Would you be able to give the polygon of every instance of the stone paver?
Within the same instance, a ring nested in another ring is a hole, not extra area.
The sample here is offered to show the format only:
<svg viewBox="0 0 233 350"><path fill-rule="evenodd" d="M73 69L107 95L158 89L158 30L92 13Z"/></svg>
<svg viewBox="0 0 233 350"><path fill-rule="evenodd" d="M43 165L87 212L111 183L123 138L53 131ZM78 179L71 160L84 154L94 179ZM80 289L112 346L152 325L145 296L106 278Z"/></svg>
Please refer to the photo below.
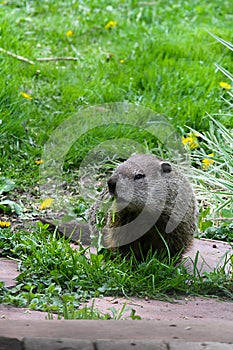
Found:
<svg viewBox="0 0 233 350"><path fill-rule="evenodd" d="M94 350L94 346L92 341L86 340L80 340L76 339L60 338L57 339L53 338L27 338L23 339L24 346L24 350L56 350Z"/></svg>
<svg viewBox="0 0 233 350"><path fill-rule="evenodd" d="M165 341L167 342L176 340L194 342L216 342L229 343L233 344L233 322L224 320L215 320L211 322L204 320L177 320L172 322L159 320L141 321L129 320L125 321L121 320L117 321L113 320L70 320L20 321L0 320L0 336L19 339L28 338L62 338L79 339L95 341L97 339L118 340L129 339L140 340L145 339L150 340Z"/></svg>
<svg viewBox="0 0 233 350"><path fill-rule="evenodd" d="M108 340L97 340L95 344L96 346L96 350L233 350L233 344L219 343L207 342L209 343L197 342L162 342L151 340L145 340L147 339L139 341L137 340L120 340L116 341Z"/></svg>
<svg viewBox="0 0 233 350"><path fill-rule="evenodd" d="M233 350L233 344L231 344L212 342L188 342L183 343L179 342L173 342L169 343L169 350Z"/></svg>
<svg viewBox="0 0 233 350"><path fill-rule="evenodd" d="M0 350L39 350L43 349L50 350L233 350L233 344L214 342L191 342L173 341L165 342L167 341L150 340L146 339L136 340L132 339L114 340L109 339L92 341L78 339L60 338L25 338L20 341L12 338L0 337Z"/></svg>
<svg viewBox="0 0 233 350"><path fill-rule="evenodd" d="M0 349L3 350L23 350L23 343L19 340L14 338L10 338L2 337L0 335Z"/></svg>
<svg viewBox="0 0 233 350"><path fill-rule="evenodd" d="M168 346L169 345L164 342L153 340L143 340L97 340L96 343L96 349L99 350L169 350Z"/></svg>

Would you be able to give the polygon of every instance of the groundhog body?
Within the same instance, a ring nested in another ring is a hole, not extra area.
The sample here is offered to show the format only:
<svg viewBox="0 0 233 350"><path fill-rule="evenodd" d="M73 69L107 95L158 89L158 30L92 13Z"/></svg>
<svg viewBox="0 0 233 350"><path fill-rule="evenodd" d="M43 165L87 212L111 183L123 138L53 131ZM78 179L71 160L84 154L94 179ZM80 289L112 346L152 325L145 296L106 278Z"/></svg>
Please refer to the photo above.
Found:
<svg viewBox="0 0 233 350"><path fill-rule="evenodd" d="M108 187L102 194L93 207L91 213L91 229L92 233L97 234L96 225L98 218L98 212L103 210L101 203L105 202L109 197L112 200L111 205L104 216L104 226L102 230L102 245L106 248L112 250L117 250L124 256L133 251L135 257L139 260L146 256L150 249L154 252L164 253L173 258L178 253L184 254L192 244L196 228L197 216L197 209L195 197L191 186L186 177L173 167L170 163L149 154L134 154L127 160L116 168L115 172L109 179L107 183Z"/></svg>

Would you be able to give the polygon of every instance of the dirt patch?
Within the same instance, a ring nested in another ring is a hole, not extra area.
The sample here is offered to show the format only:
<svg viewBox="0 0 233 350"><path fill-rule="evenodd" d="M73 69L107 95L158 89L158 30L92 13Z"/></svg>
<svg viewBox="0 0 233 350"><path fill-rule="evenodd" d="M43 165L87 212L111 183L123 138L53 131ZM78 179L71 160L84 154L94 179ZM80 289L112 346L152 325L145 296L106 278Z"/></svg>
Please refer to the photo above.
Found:
<svg viewBox="0 0 233 350"><path fill-rule="evenodd" d="M129 308L129 310L124 312L122 317L127 318L130 314L132 309L136 310L136 315L141 317L142 320L157 320L174 322L178 320L207 320L211 321L216 320L220 320L233 321L233 303L220 301L212 298L190 297L178 300L173 303L156 300L144 300L137 298L132 298L128 299L122 298L112 298L107 297L103 298L98 298L94 300L94 308L98 309L100 312L112 315L110 308L113 307L117 310L120 310L125 302ZM48 318L48 313L36 311L25 308L18 308L2 304L0 307L0 318L7 320L44 320ZM92 302L91 300L86 306L91 306ZM53 319L57 319L57 315L53 315Z"/></svg>
<svg viewBox="0 0 233 350"><path fill-rule="evenodd" d="M16 282L15 280L16 278L19 274L18 267L18 263L12 260L6 259L0 259L0 281L3 281L5 285L5 287L10 287L15 286Z"/></svg>
<svg viewBox="0 0 233 350"><path fill-rule="evenodd" d="M125 299L123 298L99 298L95 299L94 306L95 308L104 313L112 314L110 308L113 307L119 311L126 302L128 307L133 309L136 311L136 315L140 316L144 320L154 320L175 321L179 319L188 320L202 319L209 320L220 320L220 319L233 321L233 302L224 302L211 298L189 297L179 300L177 300L173 303L156 300L144 300L136 298ZM124 318L130 315L130 310L123 314ZM91 302L86 305L90 306Z"/></svg>
<svg viewBox="0 0 233 350"><path fill-rule="evenodd" d="M44 312L37 311L31 310L27 308L19 308L8 305L0 304L0 319L11 320L44 320L48 318L48 313ZM52 317L54 317L56 320L57 316L56 315Z"/></svg>
<svg viewBox="0 0 233 350"><path fill-rule="evenodd" d="M177 300L173 303L156 300L145 300L137 298L132 298L128 299L124 298L114 298L107 297L103 298L96 298L94 301L94 308L103 313L107 313L112 316L111 308L113 307L117 310L121 310L125 302L129 309L123 313L123 318L129 318L132 309L136 311L136 315L141 317L142 320L160 320L164 321L189 320L196 320L200 319L205 320L222 320L233 321L233 302L223 302L213 298L189 297ZM44 320L48 318L48 313L44 312L36 311L25 308L18 308L2 304L0 306L0 318L8 320ZM93 301L90 301L84 305L91 306ZM53 315L53 319L57 319L57 315Z"/></svg>
<svg viewBox="0 0 233 350"><path fill-rule="evenodd" d="M230 263L229 257L233 254L233 247L229 244L225 242L215 240L203 239L195 239L192 249L188 252L184 258L186 258L185 265L190 272L192 272L194 268L194 262L197 256L198 256L196 267L199 273L203 274L205 272L209 272L213 271L217 268L224 266L226 271L232 271L232 267ZM225 260L228 260L227 264Z"/></svg>

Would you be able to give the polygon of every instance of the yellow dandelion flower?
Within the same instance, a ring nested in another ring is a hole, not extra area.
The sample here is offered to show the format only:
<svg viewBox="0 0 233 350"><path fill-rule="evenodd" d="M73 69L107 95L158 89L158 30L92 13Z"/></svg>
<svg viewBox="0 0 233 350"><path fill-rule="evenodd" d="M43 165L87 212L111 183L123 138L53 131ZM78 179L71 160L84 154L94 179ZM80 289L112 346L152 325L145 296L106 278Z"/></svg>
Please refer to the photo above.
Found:
<svg viewBox="0 0 233 350"><path fill-rule="evenodd" d="M39 159L40 160L35 160L35 162L38 166L39 165L43 163L43 160Z"/></svg>
<svg viewBox="0 0 233 350"><path fill-rule="evenodd" d="M39 208L41 209L39 210L43 210L51 206L54 200L53 198L46 198L41 204Z"/></svg>
<svg viewBox="0 0 233 350"><path fill-rule="evenodd" d="M105 29L109 29L114 27L118 24L117 23L116 21L111 21L113 20L109 21L105 26Z"/></svg>
<svg viewBox="0 0 233 350"><path fill-rule="evenodd" d="M225 82L220 82L219 84L221 88L226 89L228 90L232 88L233 87L229 84Z"/></svg>
<svg viewBox="0 0 233 350"><path fill-rule="evenodd" d="M206 170L213 164L214 164L214 160L209 158L204 158L202 161L202 167L205 171ZM210 154L208 154L207 157L212 157L215 155L212 153Z"/></svg>
<svg viewBox="0 0 233 350"><path fill-rule="evenodd" d="M195 135L190 133L187 137L183 136L182 137L182 144L187 147L188 147L192 150L198 147L199 146L198 141Z"/></svg>
<svg viewBox="0 0 233 350"><path fill-rule="evenodd" d="M0 226L1 228L5 228L10 227L11 223L6 221L0 221Z"/></svg>
<svg viewBox="0 0 233 350"><path fill-rule="evenodd" d="M123 64L125 61L124 59L121 59L120 62L121 63Z"/></svg>
<svg viewBox="0 0 233 350"><path fill-rule="evenodd" d="M30 95L24 92L20 92L20 95L25 98L31 100L33 99Z"/></svg>
<svg viewBox="0 0 233 350"><path fill-rule="evenodd" d="M73 31L72 30L69 30L66 32L66 36L69 37L73 36Z"/></svg>

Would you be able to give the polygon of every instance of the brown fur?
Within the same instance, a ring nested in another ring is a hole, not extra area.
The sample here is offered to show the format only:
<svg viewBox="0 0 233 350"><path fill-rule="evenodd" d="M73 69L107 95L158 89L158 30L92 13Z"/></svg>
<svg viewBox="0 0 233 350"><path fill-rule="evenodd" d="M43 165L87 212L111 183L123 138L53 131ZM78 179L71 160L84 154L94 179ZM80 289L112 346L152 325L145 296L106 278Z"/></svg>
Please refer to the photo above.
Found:
<svg viewBox="0 0 233 350"><path fill-rule="evenodd" d="M180 252L184 253L191 247L196 228L197 216L197 209L195 197L192 189L186 177L177 170L169 163L158 158L153 155L143 154L134 154L127 160L118 167L108 181L108 191L104 191L92 209L91 214L91 231L96 233L96 219L100 205L105 199L111 197L114 201L111 207L107 212L105 216L105 225L103 229L103 244L107 249L114 250L118 250L124 257L132 250L139 261L151 248L153 252L157 251L160 253L164 252L173 257Z"/></svg>

